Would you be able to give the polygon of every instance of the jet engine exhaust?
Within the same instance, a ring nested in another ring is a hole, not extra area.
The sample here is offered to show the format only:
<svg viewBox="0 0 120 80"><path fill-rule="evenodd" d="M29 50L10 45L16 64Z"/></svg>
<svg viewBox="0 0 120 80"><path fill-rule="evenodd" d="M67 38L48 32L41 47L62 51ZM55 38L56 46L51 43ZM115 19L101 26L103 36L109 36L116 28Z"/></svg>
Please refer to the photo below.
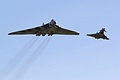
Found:
<svg viewBox="0 0 120 80"><path fill-rule="evenodd" d="M16 56L14 56L12 60L9 61L9 62L3 70L1 71L0 76L1 78L5 78L11 73L13 72L11 71L15 71L14 70L20 62L28 52L32 47L35 43L37 41L38 37L34 37L22 48L24 49L22 49L18 52Z"/></svg>
<svg viewBox="0 0 120 80"><path fill-rule="evenodd" d="M13 78L13 79L10 80L20 80L22 77L28 70L39 56L43 51L48 44L51 38L52 37L46 37L43 41L37 48L29 57L27 61L24 62L22 66L18 69Z"/></svg>

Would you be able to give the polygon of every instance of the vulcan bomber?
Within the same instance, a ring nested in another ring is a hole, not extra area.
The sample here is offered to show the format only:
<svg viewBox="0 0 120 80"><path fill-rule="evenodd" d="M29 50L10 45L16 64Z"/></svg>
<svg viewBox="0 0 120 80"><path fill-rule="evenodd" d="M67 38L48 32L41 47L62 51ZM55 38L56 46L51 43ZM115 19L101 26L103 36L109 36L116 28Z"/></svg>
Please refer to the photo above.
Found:
<svg viewBox="0 0 120 80"><path fill-rule="evenodd" d="M79 35L79 33L74 31L63 28L57 25L55 20L53 18L49 23L45 24L43 22L42 26L40 26L28 29L17 31L9 33L8 35L21 35L34 34L37 36L41 36L39 35L46 36L44 35L48 34L48 36L52 36L54 34L67 35Z"/></svg>
<svg viewBox="0 0 120 80"><path fill-rule="evenodd" d="M106 32L105 28L102 28L99 32L92 34L87 34L87 36L90 36L95 38L96 39L104 39L109 40L109 38L103 33Z"/></svg>

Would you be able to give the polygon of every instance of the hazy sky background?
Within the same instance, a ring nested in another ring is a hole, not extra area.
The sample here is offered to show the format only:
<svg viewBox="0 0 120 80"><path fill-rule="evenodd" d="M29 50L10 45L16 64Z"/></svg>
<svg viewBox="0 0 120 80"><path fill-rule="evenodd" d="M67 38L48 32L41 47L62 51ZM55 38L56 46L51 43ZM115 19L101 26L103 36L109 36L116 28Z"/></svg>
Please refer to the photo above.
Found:
<svg viewBox="0 0 120 80"><path fill-rule="evenodd" d="M0 27L1 29L0 34L1 38L0 43L0 71L12 70L8 75L4 75L0 80L57 80L120 80L120 38L119 34L120 30L120 0L0 0ZM36 38L34 35L14 36L8 36L8 33L13 31L36 27L40 25L44 22L44 23L48 23L51 19L55 19L58 25L62 27L67 29L74 30L81 34L77 36L54 35L48 39L47 36L43 37L41 36ZM100 39L101 40L97 40L91 37L86 36L87 33L94 33L104 27L108 31L105 33L110 39L109 41ZM30 56L37 53L41 54L35 58L37 59L34 62L34 57L30 60ZM19 54L27 54L22 60L17 59L20 58ZM19 61L20 61L17 66L10 64ZM9 67L12 65L13 69ZM27 62L33 63L32 65ZM33 38L33 42L29 42L32 40ZM13 62L9 62L13 59ZM4 74L1 71L0 74ZM14 57L17 55L16 59ZM43 41L46 40L46 43ZM11 65L7 66L9 64ZM22 71L24 72L19 72Z"/></svg>

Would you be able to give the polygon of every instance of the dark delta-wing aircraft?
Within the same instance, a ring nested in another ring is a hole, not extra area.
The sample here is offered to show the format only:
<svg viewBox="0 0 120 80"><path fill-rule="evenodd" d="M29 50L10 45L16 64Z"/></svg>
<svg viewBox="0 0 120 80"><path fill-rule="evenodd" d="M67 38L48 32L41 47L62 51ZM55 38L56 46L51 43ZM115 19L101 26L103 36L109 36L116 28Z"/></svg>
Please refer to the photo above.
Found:
<svg viewBox="0 0 120 80"><path fill-rule="evenodd" d="M22 30L9 33L8 35L18 35L31 34L35 34L37 36L41 36L39 35L46 36L44 35L48 34L48 36L52 36L53 34L57 34L70 35L79 35L79 33L74 31L62 28L57 25L56 26L56 21L55 21L52 19L49 23L45 24L44 25L44 22L42 26L40 26L33 28Z"/></svg>
<svg viewBox="0 0 120 80"><path fill-rule="evenodd" d="M105 28L102 28L100 31L94 34L87 34L87 36L90 36L95 38L96 39L100 39L100 38L108 40L110 39L103 33L106 32Z"/></svg>

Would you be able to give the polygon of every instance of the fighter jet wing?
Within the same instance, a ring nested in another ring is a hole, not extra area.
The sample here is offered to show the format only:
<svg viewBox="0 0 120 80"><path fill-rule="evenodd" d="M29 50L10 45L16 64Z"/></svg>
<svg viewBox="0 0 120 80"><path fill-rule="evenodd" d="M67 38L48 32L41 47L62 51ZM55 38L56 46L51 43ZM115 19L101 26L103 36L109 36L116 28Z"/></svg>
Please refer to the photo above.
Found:
<svg viewBox="0 0 120 80"><path fill-rule="evenodd" d="M104 35L102 38L108 40L110 39L108 37Z"/></svg>
<svg viewBox="0 0 120 80"><path fill-rule="evenodd" d="M46 25L39 26L34 28L23 30L12 32L7 35L18 35L31 34L35 34L39 31L40 33L41 27L48 27L48 24L44 24Z"/></svg>
<svg viewBox="0 0 120 80"><path fill-rule="evenodd" d="M54 33L54 34L58 34L69 35L79 35L79 33L74 31L63 28L62 28L57 25L56 26L57 28L56 29Z"/></svg>

